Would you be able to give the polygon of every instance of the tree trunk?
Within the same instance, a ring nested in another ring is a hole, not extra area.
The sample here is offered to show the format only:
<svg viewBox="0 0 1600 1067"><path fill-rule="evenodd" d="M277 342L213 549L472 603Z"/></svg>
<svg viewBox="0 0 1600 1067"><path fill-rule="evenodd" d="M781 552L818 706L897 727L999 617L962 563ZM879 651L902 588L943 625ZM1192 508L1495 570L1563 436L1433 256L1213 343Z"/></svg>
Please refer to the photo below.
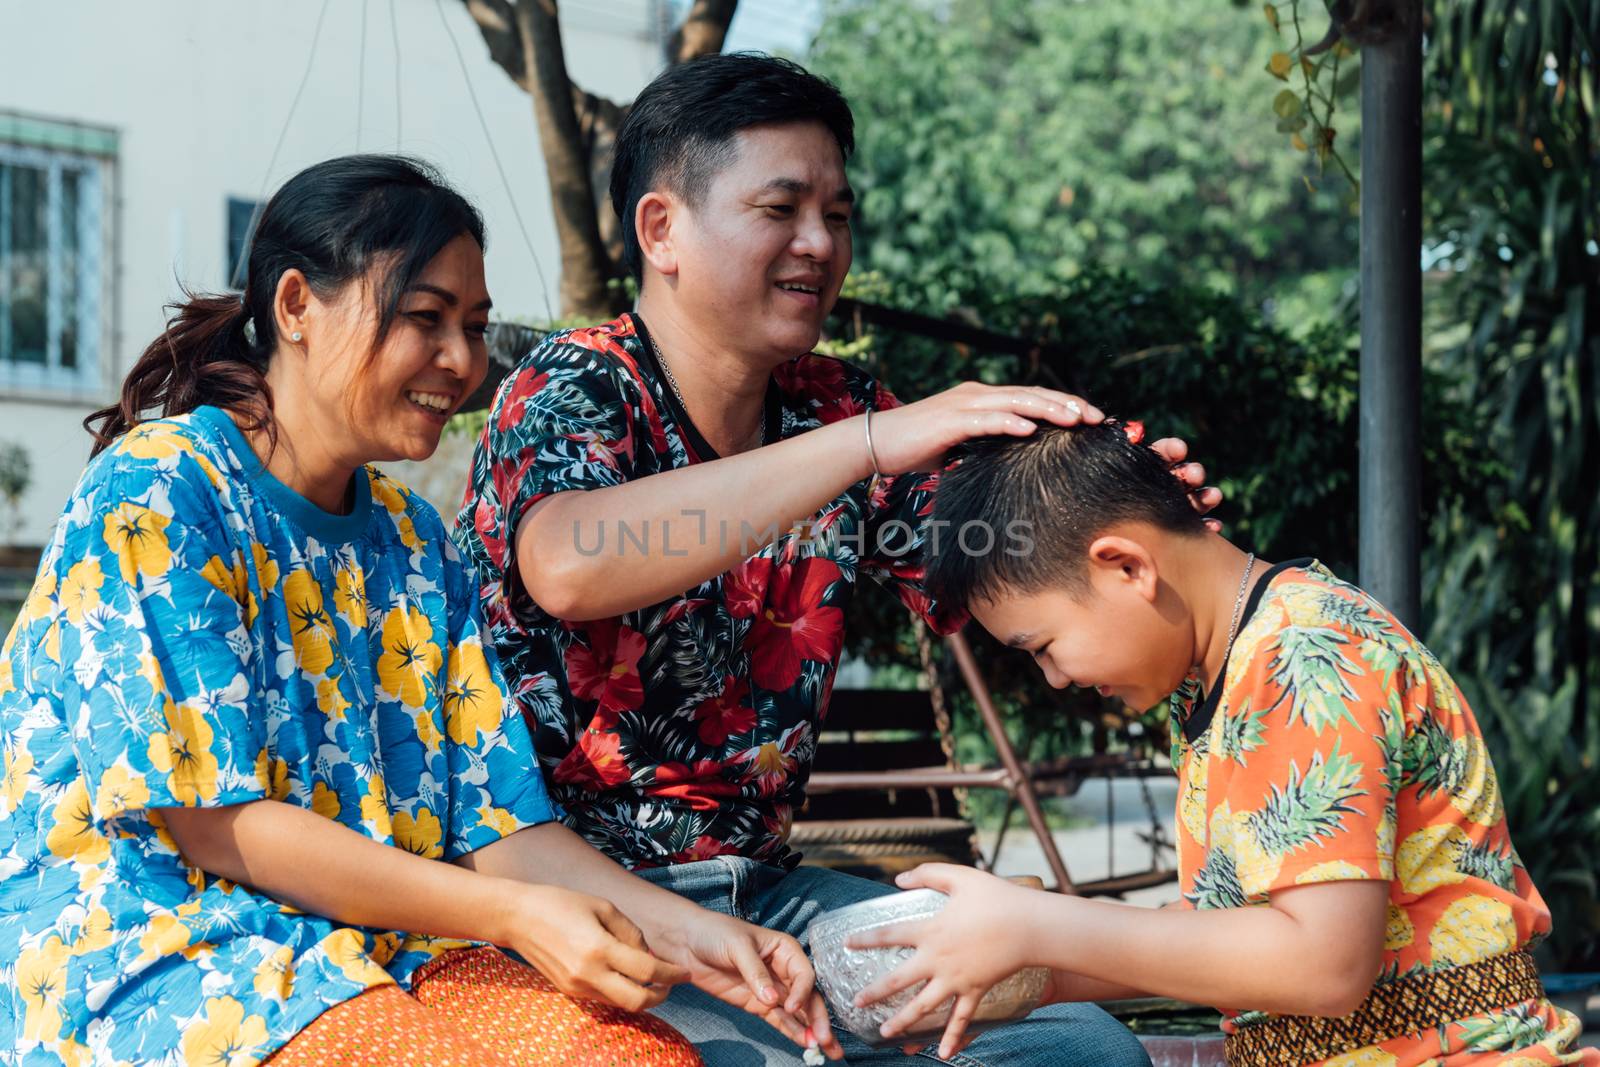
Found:
<svg viewBox="0 0 1600 1067"><path fill-rule="evenodd" d="M547 172L561 253L560 303L563 318L607 319L625 308L625 298L607 283L622 275L620 223L610 205L609 182L616 135L627 115L627 106L590 94L572 84L565 63L558 18L558 0L463 0L488 46L491 58L533 99L541 150ZM695 0L684 22L674 34L667 50L671 65L721 51L738 0Z"/></svg>
<svg viewBox="0 0 1600 1067"><path fill-rule="evenodd" d="M614 274L620 277L624 272L622 267L623 245L620 220L612 207L609 191L616 138L629 108L574 87L578 122L592 189L595 197L594 210L600 235Z"/></svg>
<svg viewBox="0 0 1600 1067"><path fill-rule="evenodd" d="M555 0L518 0L516 14L551 195L561 253L561 314L566 318L605 319L614 315L613 299L607 284L614 275L598 227L588 161L584 156L570 78L566 69Z"/></svg>

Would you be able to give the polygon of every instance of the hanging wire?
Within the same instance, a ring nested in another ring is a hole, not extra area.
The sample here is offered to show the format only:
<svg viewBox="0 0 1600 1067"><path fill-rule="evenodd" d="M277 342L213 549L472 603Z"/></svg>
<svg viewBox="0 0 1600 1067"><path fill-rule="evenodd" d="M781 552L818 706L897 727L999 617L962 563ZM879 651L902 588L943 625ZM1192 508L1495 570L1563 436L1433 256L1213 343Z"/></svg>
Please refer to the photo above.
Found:
<svg viewBox="0 0 1600 1067"><path fill-rule="evenodd" d="M451 27L443 5L443 0L436 0L436 9L457 58L470 99L486 139L491 157L508 198L521 235L534 264L545 303L547 321L553 323L556 318L549 302L549 289L541 263L518 207L518 202L496 148L495 142L476 95L463 53Z"/></svg>
<svg viewBox="0 0 1600 1067"><path fill-rule="evenodd" d="M364 119L365 62L367 43L368 15L368 0L362 0L360 33L359 40L357 114L355 146L358 152L360 151Z"/></svg>
<svg viewBox="0 0 1600 1067"><path fill-rule="evenodd" d="M402 78L402 66L400 40L396 13L395 0L390 0L390 21L394 58L395 87L394 96L396 117L395 136L395 143L398 150L402 140L402 109L401 100Z"/></svg>
<svg viewBox="0 0 1600 1067"><path fill-rule="evenodd" d="M323 0L314 29L305 68L267 166L246 232L246 240L229 282L230 288L242 288L240 275L246 267L255 227L264 208L267 189L298 105L309 80L330 0Z"/></svg>

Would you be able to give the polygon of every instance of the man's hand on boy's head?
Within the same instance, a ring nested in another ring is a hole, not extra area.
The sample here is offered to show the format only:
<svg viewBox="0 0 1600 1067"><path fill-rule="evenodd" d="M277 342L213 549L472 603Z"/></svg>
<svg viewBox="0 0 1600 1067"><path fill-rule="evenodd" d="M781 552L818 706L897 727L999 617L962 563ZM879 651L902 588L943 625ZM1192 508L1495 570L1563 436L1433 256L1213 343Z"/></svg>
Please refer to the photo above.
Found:
<svg viewBox="0 0 1600 1067"><path fill-rule="evenodd" d="M895 407L877 413L876 430L869 430L873 466L884 475L938 469L951 449L972 438L993 435L1028 436L1044 421L1063 427L1100 424L1106 417L1103 411L1082 397L1037 386L994 386L968 381L920 401ZM1149 446L1166 460L1186 487L1195 510L1204 516L1223 500L1220 490L1204 485L1206 472L1201 464L1187 462L1188 445L1180 438L1162 438ZM1135 441L1142 440L1144 430L1142 422L1125 423ZM1220 533L1221 522L1206 518L1207 526Z"/></svg>
<svg viewBox="0 0 1600 1067"><path fill-rule="evenodd" d="M999 435L1028 436L1043 422L1063 427L1098 424L1105 414L1082 397L1038 386L993 386L969 380L928 398L873 413L871 422L872 462L879 472L890 475L938 469L951 449L973 438Z"/></svg>
<svg viewBox="0 0 1600 1067"><path fill-rule="evenodd" d="M964 1032L989 988L1028 965L1027 950L1031 926L1028 905L1039 893L977 870L949 864L926 864L895 879L901 889L932 888L950 896L949 904L934 918L883 927L854 936L849 943L854 948L901 946L916 948L916 954L894 972L863 990L856 999L858 1007L873 1003L922 982L926 983L909 1004L880 1028L885 1038L906 1034L924 1017L955 1001L939 1047L939 1056L949 1059L969 1042Z"/></svg>
<svg viewBox="0 0 1600 1067"><path fill-rule="evenodd" d="M1186 461L1188 454L1188 445L1180 438L1163 438L1152 443L1149 447L1163 457L1172 467L1173 472L1189 489L1189 499L1197 512L1204 515L1219 505L1223 498L1221 491L1214 487L1205 486L1206 471L1202 464ZM1214 532L1220 532L1223 526L1219 520L1208 518L1204 522Z"/></svg>

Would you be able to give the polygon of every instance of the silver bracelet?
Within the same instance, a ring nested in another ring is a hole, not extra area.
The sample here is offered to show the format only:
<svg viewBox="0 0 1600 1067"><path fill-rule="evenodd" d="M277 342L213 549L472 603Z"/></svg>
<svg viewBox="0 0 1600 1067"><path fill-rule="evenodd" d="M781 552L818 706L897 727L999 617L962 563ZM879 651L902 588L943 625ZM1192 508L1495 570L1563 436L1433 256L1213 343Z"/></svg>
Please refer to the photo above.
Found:
<svg viewBox="0 0 1600 1067"><path fill-rule="evenodd" d="M877 460L873 443L871 429L871 422L872 408L867 408L865 412L865 428L866 444L875 476L882 478L882 473Z"/></svg>

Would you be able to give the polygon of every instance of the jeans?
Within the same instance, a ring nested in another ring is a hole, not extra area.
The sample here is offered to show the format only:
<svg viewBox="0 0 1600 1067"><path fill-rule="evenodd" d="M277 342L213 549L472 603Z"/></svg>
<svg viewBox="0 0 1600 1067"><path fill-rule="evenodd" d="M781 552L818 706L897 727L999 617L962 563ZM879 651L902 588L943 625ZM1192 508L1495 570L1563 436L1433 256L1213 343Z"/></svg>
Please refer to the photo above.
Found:
<svg viewBox="0 0 1600 1067"><path fill-rule="evenodd" d="M849 1064L878 1066L950 1063L965 1067L1022 1067L1027 1064L1054 1067L1150 1067L1150 1060L1135 1036L1093 1004L1056 1004L1042 1007L1020 1021L978 1035L969 1047L949 1061L940 1060L932 1046L909 1058L897 1047L873 1048L841 1028L835 1028ZM892 887L827 869L802 867L790 872L741 857L720 856L710 860L637 871L643 877L704 907L795 936L805 945L805 929L822 912L895 891ZM769 1024L689 986L680 986L652 1013L673 1025L696 1045L708 1067L774 1067L800 1064L802 1051Z"/></svg>

